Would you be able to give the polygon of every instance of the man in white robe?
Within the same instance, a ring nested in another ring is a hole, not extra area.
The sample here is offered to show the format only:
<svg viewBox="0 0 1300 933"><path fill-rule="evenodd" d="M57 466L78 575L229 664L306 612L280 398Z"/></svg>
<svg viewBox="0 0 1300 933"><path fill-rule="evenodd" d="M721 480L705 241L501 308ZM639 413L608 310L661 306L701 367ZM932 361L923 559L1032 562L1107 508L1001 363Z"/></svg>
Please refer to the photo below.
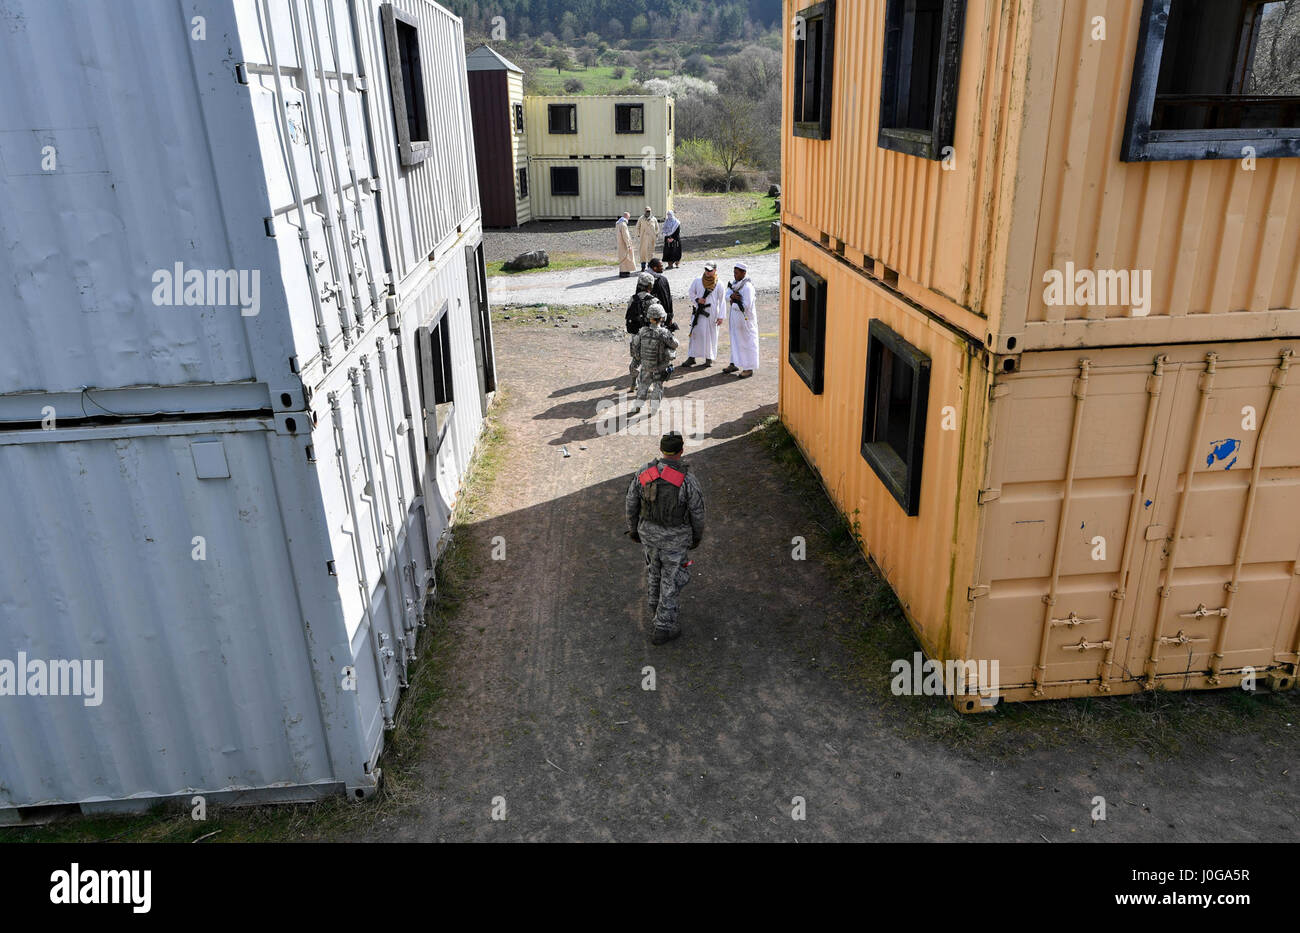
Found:
<svg viewBox="0 0 1300 933"><path fill-rule="evenodd" d="M628 277L636 268L636 262L634 248L630 229L628 225L631 216L628 212L624 212L615 223L616 241L616 246L620 277Z"/></svg>
<svg viewBox="0 0 1300 933"><path fill-rule="evenodd" d="M703 360L703 367L710 367L717 354L719 326L725 315L725 287L717 280L716 263L709 262L704 265L704 274L693 281L687 292L691 314L691 326L688 348L688 357L682 365L691 366L696 364L697 358Z"/></svg>
<svg viewBox="0 0 1300 933"><path fill-rule="evenodd" d="M727 284L725 303L730 333L730 364L721 371L726 372L738 372L739 378L749 378L759 366L758 330L754 287L747 275L747 266L742 262L736 262L734 269L734 280Z"/></svg>
<svg viewBox="0 0 1300 933"><path fill-rule="evenodd" d="M660 227L659 222L653 214L651 207L647 206L643 214L638 220L636 227L641 272L645 270L653 255Z"/></svg>

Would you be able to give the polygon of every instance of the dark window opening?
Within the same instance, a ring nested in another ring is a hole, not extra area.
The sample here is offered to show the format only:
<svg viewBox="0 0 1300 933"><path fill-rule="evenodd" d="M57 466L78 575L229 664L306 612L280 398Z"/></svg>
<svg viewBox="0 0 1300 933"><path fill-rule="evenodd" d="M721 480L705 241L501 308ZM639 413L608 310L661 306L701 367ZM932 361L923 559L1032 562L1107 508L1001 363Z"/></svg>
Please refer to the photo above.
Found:
<svg viewBox="0 0 1300 933"><path fill-rule="evenodd" d="M928 398L930 359L881 322L873 319L869 327L861 454L910 517L918 514Z"/></svg>
<svg viewBox="0 0 1300 933"><path fill-rule="evenodd" d="M548 129L550 134L577 134L576 104L548 104Z"/></svg>
<svg viewBox="0 0 1300 933"><path fill-rule="evenodd" d="M797 260L790 263L788 359L791 366L814 394L822 395L824 382L826 314L826 281Z"/></svg>
<svg viewBox="0 0 1300 933"><path fill-rule="evenodd" d="M579 196L579 184L578 167L552 167L550 171L551 181L551 192L553 196Z"/></svg>
<svg viewBox="0 0 1300 933"><path fill-rule="evenodd" d="M615 104L615 131L619 134L644 134L644 104Z"/></svg>
<svg viewBox="0 0 1300 933"><path fill-rule="evenodd" d="M429 151L429 135L426 99L419 44L418 24L415 20L389 3L381 8L388 55L389 85L402 165L412 165L423 161Z"/></svg>
<svg viewBox="0 0 1300 933"><path fill-rule="evenodd" d="M645 191L645 173L642 167L616 167L616 195L643 195Z"/></svg>
<svg viewBox="0 0 1300 933"><path fill-rule="evenodd" d="M880 147L935 160L943 159L945 149L952 145L957 99L957 80L966 0L887 0L884 41L880 125L878 141Z"/></svg>
<svg viewBox="0 0 1300 933"><path fill-rule="evenodd" d="M834 0L826 1L798 12L796 19L793 78L793 135L810 138L825 139L830 138L830 117L832 97L834 33Z"/></svg>
<svg viewBox="0 0 1300 933"><path fill-rule="evenodd" d="M516 133L524 133L524 106L520 103L513 104L514 120L514 126Z"/></svg>
<svg viewBox="0 0 1300 933"><path fill-rule="evenodd" d="M418 327L416 331L416 364L421 408L424 418L426 446L429 453L435 453L440 447L453 411L454 400L448 305L444 305L436 324Z"/></svg>
<svg viewBox="0 0 1300 933"><path fill-rule="evenodd" d="M529 193L528 186L528 173L526 168L519 168L517 172L519 196L520 199L527 197Z"/></svg>
<svg viewBox="0 0 1300 933"><path fill-rule="evenodd" d="M1300 156L1300 3L1295 0L1145 0L1137 49L1122 158L1131 161L1246 157L1249 146L1257 157Z"/></svg>

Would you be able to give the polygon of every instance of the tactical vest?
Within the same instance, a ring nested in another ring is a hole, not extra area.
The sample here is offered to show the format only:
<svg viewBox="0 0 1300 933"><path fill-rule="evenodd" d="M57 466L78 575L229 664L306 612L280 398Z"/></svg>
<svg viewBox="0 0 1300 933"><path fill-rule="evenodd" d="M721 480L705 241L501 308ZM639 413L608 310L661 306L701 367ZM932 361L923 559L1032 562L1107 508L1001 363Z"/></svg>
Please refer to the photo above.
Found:
<svg viewBox="0 0 1300 933"><path fill-rule="evenodd" d="M652 371L664 369L668 364L669 358L668 349L657 330L652 326L647 325L637 335L639 357L641 365L648 367Z"/></svg>
<svg viewBox="0 0 1300 933"><path fill-rule="evenodd" d="M640 517L664 528L680 527L688 524L688 507L681 493L689 466L681 461L671 462L656 461L638 475L640 486Z"/></svg>

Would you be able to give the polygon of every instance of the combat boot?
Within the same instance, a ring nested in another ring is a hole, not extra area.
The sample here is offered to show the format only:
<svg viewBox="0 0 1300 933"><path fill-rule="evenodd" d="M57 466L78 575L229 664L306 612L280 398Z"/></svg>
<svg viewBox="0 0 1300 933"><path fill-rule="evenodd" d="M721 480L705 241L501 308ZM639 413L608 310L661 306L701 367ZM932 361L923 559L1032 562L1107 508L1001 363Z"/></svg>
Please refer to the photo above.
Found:
<svg viewBox="0 0 1300 933"><path fill-rule="evenodd" d="M674 640L680 637L682 633L681 626L676 626L671 629L667 629L656 626L651 641L652 645L661 645Z"/></svg>

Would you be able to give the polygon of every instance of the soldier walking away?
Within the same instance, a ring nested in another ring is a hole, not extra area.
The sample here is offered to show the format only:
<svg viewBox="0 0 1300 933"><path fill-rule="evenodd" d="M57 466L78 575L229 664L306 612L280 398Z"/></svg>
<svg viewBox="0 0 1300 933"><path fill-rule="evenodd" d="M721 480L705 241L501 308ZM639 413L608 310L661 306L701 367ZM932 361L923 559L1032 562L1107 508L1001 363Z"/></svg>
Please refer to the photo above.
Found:
<svg viewBox="0 0 1300 933"><path fill-rule="evenodd" d="M661 457L644 465L632 479L625 498L625 510L629 537L643 545L647 582L647 603L654 620L653 645L661 645L682 635L678 617L680 591L690 580L688 552L699 545L704 529L705 505L703 489L686 462L681 459L685 440L679 432L669 432L660 439Z"/></svg>
<svg viewBox="0 0 1300 933"><path fill-rule="evenodd" d="M635 337L648 322L647 311L656 300L652 290L654 283L653 273L643 272L638 275L636 290L628 306L625 317L626 332ZM637 387L637 364L634 359L629 366L631 377L631 391L635 392Z"/></svg>
<svg viewBox="0 0 1300 933"><path fill-rule="evenodd" d="M652 411L656 410L662 397L662 382L667 377L678 341L663 325L665 318L664 308L656 302L651 304L647 312L648 323L630 340L631 361L636 370L636 400L629 409L629 415L636 414L649 395Z"/></svg>

